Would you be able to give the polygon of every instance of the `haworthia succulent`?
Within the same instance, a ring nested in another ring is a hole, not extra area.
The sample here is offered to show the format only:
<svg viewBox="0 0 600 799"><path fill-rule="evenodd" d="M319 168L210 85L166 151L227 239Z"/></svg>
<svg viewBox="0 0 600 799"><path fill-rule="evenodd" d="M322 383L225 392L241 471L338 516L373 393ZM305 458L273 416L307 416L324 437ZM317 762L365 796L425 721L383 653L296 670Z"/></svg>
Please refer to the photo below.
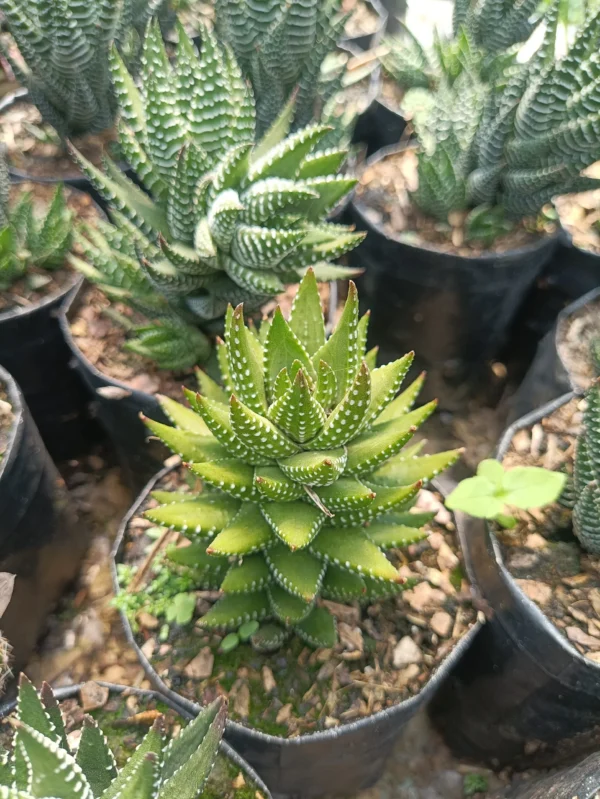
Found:
<svg viewBox="0 0 600 799"><path fill-rule="evenodd" d="M37 0L28 4L16 0L0 0L0 9L7 19L19 56L13 57L12 48L7 47L5 54L19 79L27 86L31 100L36 104L43 118L64 138L103 131L114 123L117 105L111 82L109 56L112 43L116 41L132 67L136 64L147 23L165 4L165 0L88 0Z"/></svg>
<svg viewBox="0 0 600 799"><path fill-rule="evenodd" d="M366 344L355 285L351 284L345 308L334 332L327 339L315 275L309 268L301 284L288 321L278 308L265 336L245 325L242 307L228 313L221 363L231 384L231 397L216 392L212 382L202 381L212 399L188 392L188 398L214 436L215 445L236 452L236 456L202 456L189 467L218 493L201 494L196 499L160 492L161 506L146 512L150 521L205 540L204 549L193 549L188 563L205 550L210 557L230 557L231 565L221 584L223 597L198 623L211 628L234 630L250 619L271 622L253 641L259 649L271 650L282 644L289 629L313 646L331 646L335 641L335 621L318 602L321 595L341 601L392 596L403 581L385 551L418 540L423 534L419 528L430 516L408 513L422 484L458 459L459 451L420 456L420 445L409 447L402 459L402 448L434 409L434 403L410 411L423 378L400 395L401 382L413 359L412 353L387 366L371 370L365 362ZM184 413L175 413L164 406L182 433L192 440L196 426ZM172 447L171 429L148 422L152 430Z"/></svg>
<svg viewBox="0 0 600 799"><path fill-rule="evenodd" d="M584 415L583 429L577 440L572 486L574 499L573 514L573 529L582 546L590 552L596 554L600 553L600 387L596 381L586 394L587 405Z"/></svg>
<svg viewBox="0 0 600 799"><path fill-rule="evenodd" d="M28 680L21 674L11 758L5 751L6 771L2 772L2 795L7 799L51 799L59 796L65 799L116 799L123 796L132 799L195 799L202 795L202 789L211 772L225 728L226 704L221 698L205 708L175 738L165 740L163 717L158 715L151 729L123 767L119 770L105 737L91 717L85 716L77 751L71 752L60 710L50 687L45 683L39 696Z"/></svg>
<svg viewBox="0 0 600 799"><path fill-rule="evenodd" d="M113 78L123 114L119 124L119 142L132 168L148 190L147 195L107 160L102 172L74 151L75 158L111 208L116 228L102 228L99 234L87 231L78 238L86 259L72 258L72 264L114 296L129 303L151 320L127 346L169 368L189 367L206 359L208 343L199 326L224 314L228 304L246 303L246 310L257 310L266 300L300 278L311 263L328 280L350 275L353 271L327 263L355 247L364 237L350 228L326 223L327 212L355 185L353 180L336 176L339 161L324 161L308 178L301 175L328 130L327 126L314 124L288 135L289 121L285 116L263 140L255 145L256 114L252 95L230 50L219 43L211 31L202 30L203 47L200 56L180 25L176 56L169 60L157 24L149 28L143 54L139 89L116 50L112 55ZM250 364L252 374L238 390L239 399L255 412L263 410L259 397L250 397L257 367ZM248 341L240 341L240 348L247 349Z"/></svg>

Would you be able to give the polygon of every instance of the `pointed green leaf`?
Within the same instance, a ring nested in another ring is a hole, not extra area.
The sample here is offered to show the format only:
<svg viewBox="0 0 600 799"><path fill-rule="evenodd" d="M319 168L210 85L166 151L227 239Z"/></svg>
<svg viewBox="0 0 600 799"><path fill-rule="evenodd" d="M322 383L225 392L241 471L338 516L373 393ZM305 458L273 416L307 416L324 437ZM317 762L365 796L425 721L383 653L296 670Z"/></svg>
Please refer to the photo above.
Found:
<svg viewBox="0 0 600 799"><path fill-rule="evenodd" d="M276 541L270 526L263 517L258 507L251 503L244 503L238 514L211 543L207 550L208 554L219 554L231 556L240 555L247 555L271 545Z"/></svg>
<svg viewBox="0 0 600 799"><path fill-rule="evenodd" d="M202 436L210 436L211 433L206 424L198 413L194 410L187 408L180 403L164 395L156 395L161 407L172 423L178 428L188 432Z"/></svg>
<svg viewBox="0 0 600 799"><path fill-rule="evenodd" d="M272 400L274 404L279 399L290 389L292 385L287 368L283 368L276 377L271 390Z"/></svg>
<svg viewBox="0 0 600 799"><path fill-rule="evenodd" d="M193 543L188 546L171 546L166 551L166 558L176 564L188 567L198 575L209 572L215 575L221 574L221 580L229 566L229 560L226 556L210 555L206 552L207 545L205 541Z"/></svg>
<svg viewBox="0 0 600 799"><path fill-rule="evenodd" d="M320 360L317 367L317 384L315 394L315 398L324 409L328 409L333 405L337 391L337 384L335 374L329 365L325 361Z"/></svg>
<svg viewBox="0 0 600 799"><path fill-rule="evenodd" d="M305 496L303 486L291 480L276 466L262 466L255 469L255 484L259 492L266 498L270 500L282 502L289 502Z"/></svg>
<svg viewBox="0 0 600 799"><path fill-rule="evenodd" d="M210 485L238 499L247 500L255 498L257 493L254 484L254 470L252 466L236 459L224 459L213 463L208 462L191 464L190 469Z"/></svg>
<svg viewBox="0 0 600 799"><path fill-rule="evenodd" d="M312 602L306 602L299 597L293 595L277 584L271 584L268 589L268 595L273 613L284 625L289 626L298 623L307 617L312 608Z"/></svg>
<svg viewBox="0 0 600 799"><path fill-rule="evenodd" d="M350 510L363 507L372 503L376 496L375 491L361 483L358 479L351 477L342 477L329 486L317 489L316 493L327 509L335 513L339 511Z"/></svg>
<svg viewBox="0 0 600 799"><path fill-rule="evenodd" d="M301 622L295 625L294 629L297 635L312 647L319 648L332 648L337 642L337 632L335 619L325 608L319 607L315 607L310 614Z"/></svg>
<svg viewBox="0 0 600 799"><path fill-rule="evenodd" d="M354 283L350 280L348 296L342 315L332 335L313 357L313 363L316 367L321 360L325 361L333 371L336 378L336 401L340 402L348 388L349 384L353 381L359 366L358 311L358 297L356 288Z"/></svg>
<svg viewBox="0 0 600 799"><path fill-rule="evenodd" d="M254 164L269 152L287 137L289 133L294 114L296 96L293 92L290 97L269 129L253 150L251 154L251 162Z"/></svg>
<svg viewBox="0 0 600 799"><path fill-rule="evenodd" d="M250 593L226 595L221 599L196 623L200 626L212 629L237 630L242 624L254 620L260 621L271 615L271 608L266 591L258 591Z"/></svg>
<svg viewBox="0 0 600 799"><path fill-rule="evenodd" d="M162 774L163 784L171 778L195 753L200 748L204 749L205 758L203 764L195 763L203 782L210 771L223 733L226 716L226 705L222 698L219 698L201 710L196 717L185 726L177 736L172 737L164 752ZM198 784L197 789L199 794L202 789L202 784Z"/></svg>
<svg viewBox="0 0 600 799"><path fill-rule="evenodd" d="M232 427L238 439L252 452L266 458L276 459L288 457L298 452L299 446L283 433L268 419L253 411L246 406L233 395L230 401L230 418Z"/></svg>
<svg viewBox="0 0 600 799"><path fill-rule="evenodd" d="M265 376L269 383L272 392L276 380L282 369L286 367L290 369L294 361L298 360L306 370L311 377L316 377L315 372L307 352L284 318L279 306L275 312L268 334L264 350L264 362Z"/></svg>
<svg viewBox="0 0 600 799"><path fill-rule="evenodd" d="M372 523L365 528L367 534L370 540L378 546L384 549L404 547L417 542L425 538L427 534L419 528L387 523L384 518L382 521Z"/></svg>
<svg viewBox="0 0 600 799"><path fill-rule="evenodd" d="M364 530L359 528L344 528L324 527L310 546L310 551L329 562L360 574L369 575L378 579L397 582L401 580L399 573L381 551L367 536Z"/></svg>
<svg viewBox="0 0 600 799"><path fill-rule="evenodd" d="M279 466L286 476L296 482L311 486L327 486L334 482L344 471L347 461L347 454L344 448L327 451L303 452L278 461Z"/></svg>
<svg viewBox="0 0 600 799"><path fill-rule="evenodd" d="M230 323L226 329L226 341L229 369L229 377L232 381L238 398L252 410L258 413L265 412L267 408L264 380L264 369L262 359L262 349L244 324L243 305L238 305L231 316Z"/></svg>
<svg viewBox="0 0 600 799"><path fill-rule="evenodd" d="M378 418L383 411L394 399L414 359L414 353L412 352L399 359L375 369L371 374L372 387L371 392L371 402L365 424L369 424Z"/></svg>
<svg viewBox="0 0 600 799"><path fill-rule="evenodd" d="M363 475L372 471L382 463L397 454L410 439L422 423L433 413L438 403L434 401L387 423L374 426L371 430L360 435L347 445L348 459L346 469L346 473L357 475Z"/></svg>
<svg viewBox="0 0 600 799"><path fill-rule="evenodd" d="M390 512L379 520L382 522L410 527L420 528L432 521L436 515L436 511L428 512L421 512L411 510L404 512Z"/></svg>
<svg viewBox="0 0 600 799"><path fill-rule="evenodd" d="M82 770L95 796L99 796L103 791L107 789L112 781L117 775L117 770L115 760L103 733L91 717L85 717L76 757L76 761Z"/></svg>
<svg viewBox="0 0 600 799"><path fill-rule="evenodd" d="M229 397L225 390L219 385L205 372L197 368L196 375L200 393L208 399L225 404L229 402Z"/></svg>
<svg viewBox="0 0 600 799"><path fill-rule="evenodd" d="M317 281L313 269L308 269L301 283L293 303L289 321L290 327L304 347L309 356L313 356L325 343L325 325Z"/></svg>
<svg viewBox="0 0 600 799"><path fill-rule="evenodd" d="M371 398L371 376L367 364L363 362L344 397L329 416L320 434L311 442L311 446L318 450L333 449L342 445L353 439L365 420Z"/></svg>
<svg viewBox="0 0 600 799"><path fill-rule="evenodd" d="M312 439L319 433L326 421L325 413L314 397L308 382L302 369L299 369L293 383L283 395L270 406L269 413L269 418L288 433L294 440L303 443Z"/></svg>
<svg viewBox="0 0 600 799"><path fill-rule="evenodd" d="M20 721L53 741L58 738L57 732L54 727L34 686L24 674L21 674L19 678L19 687L17 705L18 717Z"/></svg>
<svg viewBox="0 0 600 799"><path fill-rule="evenodd" d="M66 733L65 726L59 704L55 697L51 687L47 682L43 682L40 692L40 697L46 712L54 728L55 734L64 748L69 748Z"/></svg>
<svg viewBox="0 0 600 799"><path fill-rule="evenodd" d="M299 503L292 506L284 502L271 502L261 506L262 514L279 539L285 543L292 550L302 549L310 544L321 528L326 516L318 509L312 505Z"/></svg>
<svg viewBox="0 0 600 799"><path fill-rule="evenodd" d="M260 629L252 635L251 642L253 649L259 652L268 653L277 651L282 646L289 634L287 630L277 624L271 623L269 624L261 625Z"/></svg>
<svg viewBox="0 0 600 799"><path fill-rule="evenodd" d="M382 486L374 486L376 493L374 500L361 508L338 512L335 517L335 524L341 527L360 525L370 521L393 509L407 509L421 487L421 483L417 483L412 486L405 486L390 488Z"/></svg>
<svg viewBox="0 0 600 799"><path fill-rule="evenodd" d="M224 405L219 402L213 401L201 395L196 395L195 400L197 410L206 424L209 430L229 455L224 457L232 456L248 463L263 463L269 460L252 451L238 438L232 426L228 404Z"/></svg>
<svg viewBox="0 0 600 799"><path fill-rule="evenodd" d="M362 598L366 594L366 589L363 577L356 573L347 570L329 562L327 566L321 589L322 596L337 601L345 601Z"/></svg>
<svg viewBox="0 0 600 799"><path fill-rule="evenodd" d="M257 553L245 557L242 561L231 566L221 586L221 590L228 594L244 592L251 592L264 588L269 581L270 574L268 565L263 555Z"/></svg>
<svg viewBox="0 0 600 799"><path fill-rule="evenodd" d="M462 454L462 449L450 451L417 457L402 457L402 452L394 458L385 463L369 475L370 482L387 486L409 485L419 481L426 483L454 464Z"/></svg>
<svg viewBox="0 0 600 799"><path fill-rule="evenodd" d="M199 495L182 502L165 505L145 511L144 516L155 524L173 529L182 532L192 532L205 537L221 531L234 519L239 510L240 504L236 500L224 495Z"/></svg>
<svg viewBox="0 0 600 799"><path fill-rule="evenodd" d="M194 495L188 491L178 491L180 492L161 490L156 490L151 492L151 497L157 501L160 505L164 505L184 502L188 502L189 500L196 499Z"/></svg>
<svg viewBox="0 0 600 799"><path fill-rule="evenodd" d="M341 150L330 149L311 154L307 156L302 164L298 173L298 178L309 178L337 174L348 155L348 150Z"/></svg>
<svg viewBox="0 0 600 799"><path fill-rule="evenodd" d="M417 583L416 579L409 578L399 583L377 580L367 576L363 577L366 590L365 594L362 598L363 604L369 604L394 597L406 590L413 587Z"/></svg>
<svg viewBox="0 0 600 799"><path fill-rule="evenodd" d="M252 182L269 177L292 178L296 176L305 157L315 145L329 130L326 126L314 125L303 129L290 136L264 154L261 158L254 160L248 174L248 181Z"/></svg>
<svg viewBox="0 0 600 799"><path fill-rule="evenodd" d="M228 453L215 439L212 435L200 435L157 422L142 416L142 420L151 432L162 441L165 445L186 462L201 462L211 459L227 457Z"/></svg>
<svg viewBox="0 0 600 799"><path fill-rule="evenodd" d="M325 569L325 564L306 550L291 551L288 547L280 543L270 548L264 555L272 574L282 588L307 602L311 602L319 592Z"/></svg>
<svg viewBox="0 0 600 799"><path fill-rule="evenodd" d="M18 742L23 748L29 761L31 770L31 787L29 792L32 797L60 797L60 799L93 799L92 791L80 767L72 756L54 740L44 735L28 725L21 723L18 729Z"/></svg>
<svg viewBox="0 0 600 799"><path fill-rule="evenodd" d="M425 378L425 372L423 372L410 386L388 405L374 422L374 425L379 425L401 417L406 413L411 410L422 388Z"/></svg>

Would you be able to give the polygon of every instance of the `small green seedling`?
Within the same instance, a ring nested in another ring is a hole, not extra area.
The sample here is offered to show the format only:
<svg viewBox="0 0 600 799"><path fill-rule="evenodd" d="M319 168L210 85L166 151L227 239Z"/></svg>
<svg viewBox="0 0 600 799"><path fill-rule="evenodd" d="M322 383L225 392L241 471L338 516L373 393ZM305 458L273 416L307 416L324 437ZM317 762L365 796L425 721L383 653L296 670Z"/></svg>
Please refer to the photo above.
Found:
<svg viewBox="0 0 600 799"><path fill-rule="evenodd" d="M540 507L556 501L562 492L567 475L537 467L517 467L507 470L496 460L486 459L479 464L476 476L462 481L446 499L446 504L449 509L463 511L475 517L495 520L505 528L515 527L516 521L512 515L506 513L506 506L523 510Z"/></svg>
<svg viewBox="0 0 600 799"><path fill-rule="evenodd" d="M240 638L238 634L233 632L234 633L230 633L224 637L220 645L220 651L223 653L228 653L232 651L238 647L240 643Z"/></svg>
<svg viewBox="0 0 600 799"><path fill-rule="evenodd" d="M465 797L471 797L479 793L485 793L488 789L488 779L485 775L473 772L465 775L463 791Z"/></svg>
<svg viewBox="0 0 600 799"><path fill-rule="evenodd" d="M185 625L189 623L193 617L196 601L194 593L180 593L175 596L166 610L165 617L168 623L174 622L179 625Z"/></svg>
<svg viewBox="0 0 600 799"><path fill-rule="evenodd" d="M252 620L241 625L238 631L238 635L241 641L248 642L251 638L258 630L260 626L258 621Z"/></svg>

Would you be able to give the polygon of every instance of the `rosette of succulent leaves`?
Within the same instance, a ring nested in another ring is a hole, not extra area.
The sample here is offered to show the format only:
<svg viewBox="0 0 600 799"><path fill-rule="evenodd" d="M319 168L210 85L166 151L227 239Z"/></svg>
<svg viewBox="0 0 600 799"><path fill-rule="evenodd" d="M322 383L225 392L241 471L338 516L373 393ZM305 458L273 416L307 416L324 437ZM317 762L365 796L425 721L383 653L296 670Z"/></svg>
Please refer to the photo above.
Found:
<svg viewBox="0 0 600 799"><path fill-rule="evenodd" d="M581 173L597 160L600 149L600 125L596 108L600 98L600 71L597 65L597 42L600 35L600 13L588 18L567 54L561 59L556 58L556 39L559 2L554 2L546 15L544 39L534 56L507 80L498 84L484 83L476 70L464 70L451 85L443 81L434 93L430 110L414 118L419 147L418 160L418 190L412 194L413 203L426 214L446 223L451 212L467 212L466 231L469 238L482 240L487 247L500 234L509 230L514 222L533 217L532 226L545 205L556 195L595 188L599 183Z"/></svg>
<svg viewBox="0 0 600 799"><path fill-rule="evenodd" d="M115 758L102 731L90 716L85 715L77 750L72 752L59 704L49 685L44 683L39 695L27 678L21 674L16 714L12 721L14 729L11 751L2 751L0 797L4 799L43 799L54 797L66 799L110 799L117 796L139 799L198 799L212 769L224 731L226 719L226 703L220 698L206 707L174 738L167 740L164 729L164 716L158 716L148 733L122 768L118 768Z"/></svg>
<svg viewBox="0 0 600 799"><path fill-rule="evenodd" d="M326 223L326 215L354 186L355 180L335 174L347 155L344 149L315 150L330 128L316 123L287 136L293 106L290 102L272 129L255 145L255 108L252 95L229 48L221 46L211 32L204 30L201 57L179 25L179 41L173 63L168 60L158 26L153 23L146 39L141 74L142 91L137 88L119 55L113 51L113 74L122 113L118 128L120 148L149 194L134 184L107 158L104 173L75 152L78 163L110 206L115 227L102 225L76 237L87 260L72 258L72 263L113 297L124 300L143 312L151 322L139 330L127 347L154 359L160 367L177 369L200 363L208 356L209 340L199 327L208 320L222 318L228 303L245 303L247 309L256 310L290 283L296 283L310 264L323 281L355 273L329 263L356 246L364 237L349 227Z"/></svg>
<svg viewBox="0 0 600 799"><path fill-rule="evenodd" d="M582 547L593 554L600 554L600 386L597 378L586 394L587 405L584 413L583 428L577 440L572 480L571 479L566 503L573 507L572 517L573 530Z"/></svg>
<svg viewBox="0 0 600 799"><path fill-rule="evenodd" d="M358 297L352 281L343 313L333 333L327 339L315 274L309 269L301 284L288 322L279 308L256 332L245 324L242 305L227 311L225 340L217 345L223 388L201 374L202 393L186 392L190 409L163 397L163 407L175 427L145 419L148 429L183 459L205 487L198 495L157 491L153 495L161 504L144 513L156 525L179 531L190 544L170 548L167 557L172 571L187 570L197 589L220 587L223 595L198 622L204 628L232 631L252 621L266 622L252 637L253 646L261 650L277 649L292 631L312 646L330 647L336 642L336 623L320 599L371 602L390 597L403 590L403 579L385 552L424 538L421 526L431 515L410 512L421 486L457 460L460 450L419 456L423 443L403 449L436 406L436 401L411 410L423 381L423 375L399 394L400 387L413 359L413 353L381 367L375 367L376 351L364 352L369 314L359 318ZM152 589L138 598L153 613L164 596L154 606ZM136 603L128 604L135 616Z"/></svg>
<svg viewBox="0 0 600 799"><path fill-rule="evenodd" d="M132 64L137 63L143 35L149 21L164 5L165 0L87 0L41 0L25 3L20 0L0 0L0 6L18 50L18 56L14 58L11 47L1 49L17 78L28 90L29 99L37 106L43 118L64 139L79 135L100 133L113 125L117 106L111 83L109 56L114 40L121 46Z"/></svg>
<svg viewBox="0 0 600 799"><path fill-rule="evenodd" d="M231 47L244 74L251 82L256 102L257 131L260 136L270 128L292 96L296 95L292 131L297 130L316 120L332 124L333 128L326 140L327 146L349 141L354 120L342 118L336 121L331 114L332 103L342 88L345 72L344 63L334 68L331 57L351 15L343 13L341 0L303 0L291 3L286 0L271 0L258 4L249 0L217 0L215 6L218 36Z"/></svg>
<svg viewBox="0 0 600 799"><path fill-rule="evenodd" d="M31 193L25 193L11 208L9 204L10 184L8 171L4 154L0 151L0 290L7 290L17 280L26 276L31 289L40 288L51 279L43 273L64 266L72 243L73 213L67 208L62 185L58 186L45 216L41 219L36 218L34 211L34 200Z"/></svg>
<svg viewBox="0 0 600 799"><path fill-rule="evenodd" d="M542 21L543 16L538 13L539 0L455 0L453 15L453 31L450 39L441 38L435 30L433 46L428 51L407 26L399 35L386 37L382 44L383 53L381 60L385 71L405 90L418 89L435 90L441 82L452 83L465 70L472 72L477 69L483 82L498 80L515 64L518 47L529 38Z"/></svg>

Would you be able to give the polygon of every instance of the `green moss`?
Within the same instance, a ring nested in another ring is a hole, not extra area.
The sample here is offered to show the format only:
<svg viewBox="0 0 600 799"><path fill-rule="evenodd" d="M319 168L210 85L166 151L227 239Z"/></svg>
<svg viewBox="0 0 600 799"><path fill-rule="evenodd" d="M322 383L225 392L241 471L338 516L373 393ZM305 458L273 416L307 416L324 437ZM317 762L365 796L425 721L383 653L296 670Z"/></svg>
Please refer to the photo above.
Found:
<svg viewBox="0 0 600 799"><path fill-rule="evenodd" d="M471 797L478 793L482 793L488 791L488 779L485 775L477 773L470 773L464 776L463 792L465 797Z"/></svg>

